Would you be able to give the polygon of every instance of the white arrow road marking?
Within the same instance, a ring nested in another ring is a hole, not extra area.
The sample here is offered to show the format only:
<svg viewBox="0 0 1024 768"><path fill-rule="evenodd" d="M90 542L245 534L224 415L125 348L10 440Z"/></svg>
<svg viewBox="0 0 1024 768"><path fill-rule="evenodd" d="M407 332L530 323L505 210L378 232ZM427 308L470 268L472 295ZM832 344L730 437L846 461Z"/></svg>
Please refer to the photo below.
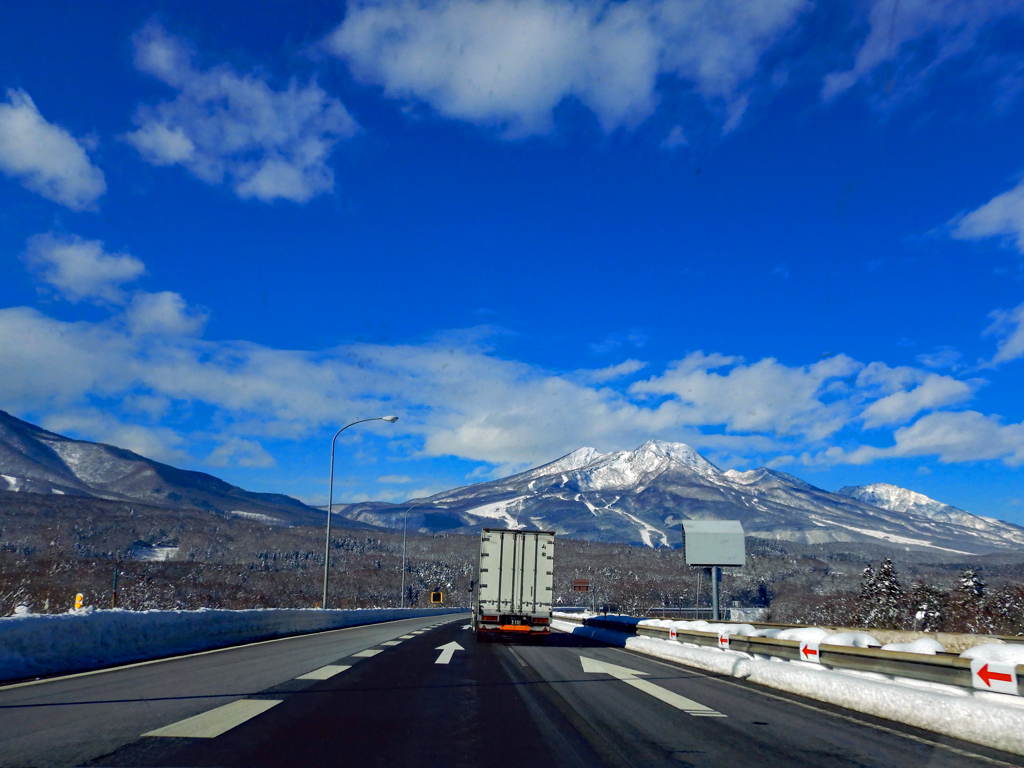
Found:
<svg viewBox="0 0 1024 768"><path fill-rule="evenodd" d="M150 732L144 733L143 736L161 737L214 738L281 703L281 700L248 700L242 699Z"/></svg>
<svg viewBox="0 0 1024 768"><path fill-rule="evenodd" d="M442 651L435 663L436 664L443 664L447 665L451 660L455 651L457 650L461 651L465 649L456 642L453 641L445 645L435 648Z"/></svg>
<svg viewBox="0 0 1024 768"><path fill-rule="evenodd" d="M350 668L350 665L328 665L299 676L297 679L302 680L325 680Z"/></svg>
<svg viewBox="0 0 1024 768"><path fill-rule="evenodd" d="M468 630L472 628L472 625L468 624L465 625L460 628L463 630Z"/></svg>
<svg viewBox="0 0 1024 768"><path fill-rule="evenodd" d="M727 716L699 703L667 690L648 681L636 679L640 676L648 676L647 673L581 656L580 658L584 672L591 673L605 673L688 714L696 716L727 717Z"/></svg>

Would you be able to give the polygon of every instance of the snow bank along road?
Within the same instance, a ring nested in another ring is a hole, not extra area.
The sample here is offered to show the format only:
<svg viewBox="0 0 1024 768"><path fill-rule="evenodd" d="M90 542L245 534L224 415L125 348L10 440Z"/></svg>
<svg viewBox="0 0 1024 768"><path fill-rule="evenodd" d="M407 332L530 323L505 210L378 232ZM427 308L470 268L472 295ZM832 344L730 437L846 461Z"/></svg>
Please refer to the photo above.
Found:
<svg viewBox="0 0 1024 768"><path fill-rule="evenodd" d="M639 655L569 634L554 634L543 647L476 643L463 615L405 620L279 640L0 689L0 766L233 766L289 768L296 766L569 766L735 766L880 767L1024 765L1022 758Z"/></svg>

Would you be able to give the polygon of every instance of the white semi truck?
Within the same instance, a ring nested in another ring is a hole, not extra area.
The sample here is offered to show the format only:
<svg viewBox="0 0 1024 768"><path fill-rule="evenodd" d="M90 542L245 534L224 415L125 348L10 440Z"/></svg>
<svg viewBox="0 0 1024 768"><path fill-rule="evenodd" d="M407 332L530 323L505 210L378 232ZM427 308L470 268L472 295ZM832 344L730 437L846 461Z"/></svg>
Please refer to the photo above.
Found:
<svg viewBox="0 0 1024 768"><path fill-rule="evenodd" d="M482 529L474 595L473 626L478 641L490 639L516 639L540 641L549 634L552 614L553 586L554 532L490 529Z"/></svg>

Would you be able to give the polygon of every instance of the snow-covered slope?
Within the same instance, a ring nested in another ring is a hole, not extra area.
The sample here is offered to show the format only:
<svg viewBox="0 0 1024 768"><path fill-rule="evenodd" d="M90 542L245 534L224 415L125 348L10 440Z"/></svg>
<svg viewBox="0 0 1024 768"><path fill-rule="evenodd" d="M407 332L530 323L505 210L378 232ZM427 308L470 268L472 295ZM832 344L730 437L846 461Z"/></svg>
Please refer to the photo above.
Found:
<svg viewBox="0 0 1024 768"><path fill-rule="evenodd" d="M320 524L323 514L288 496L248 492L207 474L178 469L113 446L72 439L46 430L0 411L0 491L9 491L86 496L176 508L189 508L252 516L276 524Z"/></svg>
<svg viewBox="0 0 1024 768"><path fill-rule="evenodd" d="M620 541L657 546L678 545L682 519L739 519L749 534L804 543L859 541L961 553L978 553L1016 547L1024 538L1024 529L950 509L930 515L911 509L890 510L851 496L831 493L784 473L764 468L746 471L721 470L686 444L650 440L635 450L604 453L584 447L548 464L503 479L455 489L419 501L410 515L410 526L425 532L470 532L482 526L550 529L571 537L599 541ZM352 520L390 527L401 527L408 504L387 504L372 501L335 509Z"/></svg>
<svg viewBox="0 0 1024 768"><path fill-rule="evenodd" d="M923 516L935 521L953 524L1006 537L1011 542L1024 545L1024 532L1018 527L992 518L977 516L947 504L937 501L919 493L897 486L885 483L875 483L864 486L847 486L838 490L837 494L844 495L886 510Z"/></svg>

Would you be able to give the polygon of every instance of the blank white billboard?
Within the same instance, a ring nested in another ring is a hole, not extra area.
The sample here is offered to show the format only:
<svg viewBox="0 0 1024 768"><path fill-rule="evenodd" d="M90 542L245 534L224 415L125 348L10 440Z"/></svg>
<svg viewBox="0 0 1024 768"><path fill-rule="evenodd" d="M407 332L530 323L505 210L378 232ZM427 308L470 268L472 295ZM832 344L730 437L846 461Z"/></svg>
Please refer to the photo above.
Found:
<svg viewBox="0 0 1024 768"><path fill-rule="evenodd" d="M744 532L740 521L728 521L712 520L710 521L683 521L682 527L684 558L687 565L694 566L745 566L745 556Z"/></svg>

